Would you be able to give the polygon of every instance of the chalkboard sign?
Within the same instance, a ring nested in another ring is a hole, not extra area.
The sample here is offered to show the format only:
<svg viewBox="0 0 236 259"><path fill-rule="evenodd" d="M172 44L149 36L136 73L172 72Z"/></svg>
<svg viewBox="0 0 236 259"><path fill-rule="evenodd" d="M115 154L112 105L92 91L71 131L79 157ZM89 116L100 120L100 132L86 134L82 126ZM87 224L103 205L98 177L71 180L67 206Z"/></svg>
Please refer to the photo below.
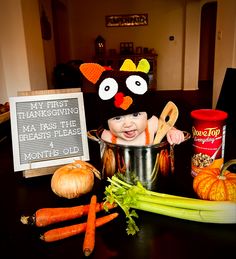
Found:
<svg viewBox="0 0 236 259"><path fill-rule="evenodd" d="M11 130L13 150L14 164L14 171L20 171L29 169L40 168L65 164L72 162L77 159L84 160L89 160L87 133L84 107L83 92L78 92L74 93L50 94L43 95L23 96L12 97L9 99L10 105Z"/></svg>

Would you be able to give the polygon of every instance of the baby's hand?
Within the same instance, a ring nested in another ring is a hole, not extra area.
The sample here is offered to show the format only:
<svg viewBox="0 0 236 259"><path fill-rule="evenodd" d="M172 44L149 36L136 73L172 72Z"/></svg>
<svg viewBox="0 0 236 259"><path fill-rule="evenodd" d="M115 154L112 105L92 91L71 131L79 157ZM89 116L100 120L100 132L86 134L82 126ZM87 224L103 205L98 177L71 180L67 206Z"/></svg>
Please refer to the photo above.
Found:
<svg viewBox="0 0 236 259"><path fill-rule="evenodd" d="M180 130L177 129L173 127L173 128L170 129L167 133L167 141L168 141L170 145L175 144L179 144L184 141L184 133Z"/></svg>

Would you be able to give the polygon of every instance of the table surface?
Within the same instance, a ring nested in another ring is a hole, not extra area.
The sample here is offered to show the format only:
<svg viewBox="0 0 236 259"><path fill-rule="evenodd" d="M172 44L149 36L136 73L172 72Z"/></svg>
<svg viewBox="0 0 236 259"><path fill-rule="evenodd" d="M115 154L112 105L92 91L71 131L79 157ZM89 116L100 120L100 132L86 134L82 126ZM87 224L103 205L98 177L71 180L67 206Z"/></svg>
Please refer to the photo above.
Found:
<svg viewBox="0 0 236 259"><path fill-rule="evenodd" d="M51 243L46 243L39 239L40 234L56 226L40 228L24 225L20 221L21 215L32 215L37 209L45 207L68 207L88 203L93 192L98 195L98 200L102 202L105 182L96 179L92 192L80 198L70 200L58 197L52 191L50 185L51 175L28 178L24 178L20 172L13 172L12 146L10 134L0 142L0 169L1 179L0 183L2 208L0 215L1 228L0 257L5 259L18 257L28 259L42 259L79 258L84 257L82 249L84 235L82 234ZM137 211L139 217L137 221L140 230L136 236L126 235L126 220L121 210L117 209L121 215L113 221L97 229L95 248L90 258L132 258L184 259L195 258L209 259L218 257L228 258L235 253L236 230L236 224L213 224L188 221L141 211ZM192 186L193 179L190 173L191 150L192 146L190 140L175 147L175 173L170 179L170 185L166 192L190 197L194 197ZM226 160L236 157L234 149L236 135L229 135L226 140ZM99 162L99 145L89 140L90 162L96 166ZM73 221L61 223L57 226L73 224L85 221L85 217Z"/></svg>

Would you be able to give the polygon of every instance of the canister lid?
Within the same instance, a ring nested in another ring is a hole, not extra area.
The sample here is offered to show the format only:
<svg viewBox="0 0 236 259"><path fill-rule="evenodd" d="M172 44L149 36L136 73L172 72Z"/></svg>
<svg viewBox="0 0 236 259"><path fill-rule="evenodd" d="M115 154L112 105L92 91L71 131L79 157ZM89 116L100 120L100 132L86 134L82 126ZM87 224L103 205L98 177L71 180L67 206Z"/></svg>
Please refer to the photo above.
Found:
<svg viewBox="0 0 236 259"><path fill-rule="evenodd" d="M191 117L195 119L201 120L214 121L219 121L227 119L228 115L226 112L220 110L212 109L199 109L197 110L193 110L191 113Z"/></svg>

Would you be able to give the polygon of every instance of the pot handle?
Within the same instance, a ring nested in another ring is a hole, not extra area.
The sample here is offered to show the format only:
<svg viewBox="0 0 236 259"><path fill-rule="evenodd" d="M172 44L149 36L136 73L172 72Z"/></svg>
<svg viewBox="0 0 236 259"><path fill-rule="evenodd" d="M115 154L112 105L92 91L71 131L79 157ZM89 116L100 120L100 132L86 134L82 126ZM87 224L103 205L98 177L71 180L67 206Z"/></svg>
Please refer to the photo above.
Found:
<svg viewBox="0 0 236 259"><path fill-rule="evenodd" d="M171 145L170 146L170 154L171 170L172 175L174 172L174 148L175 144ZM184 141L182 143L186 141L191 138L191 134L189 132L185 131L183 131L184 137Z"/></svg>
<svg viewBox="0 0 236 259"><path fill-rule="evenodd" d="M185 131L183 131L184 135L184 141L182 142L184 142L189 139L191 138L191 134L189 132Z"/></svg>
<svg viewBox="0 0 236 259"><path fill-rule="evenodd" d="M182 131L184 135L184 139L180 144L186 141L191 138L191 134L190 133L186 131ZM176 144L169 145L173 148L171 149L173 149L175 145Z"/></svg>
<svg viewBox="0 0 236 259"><path fill-rule="evenodd" d="M97 137L97 129L94 129L87 132L87 137L92 140L97 142L100 143L100 141Z"/></svg>

